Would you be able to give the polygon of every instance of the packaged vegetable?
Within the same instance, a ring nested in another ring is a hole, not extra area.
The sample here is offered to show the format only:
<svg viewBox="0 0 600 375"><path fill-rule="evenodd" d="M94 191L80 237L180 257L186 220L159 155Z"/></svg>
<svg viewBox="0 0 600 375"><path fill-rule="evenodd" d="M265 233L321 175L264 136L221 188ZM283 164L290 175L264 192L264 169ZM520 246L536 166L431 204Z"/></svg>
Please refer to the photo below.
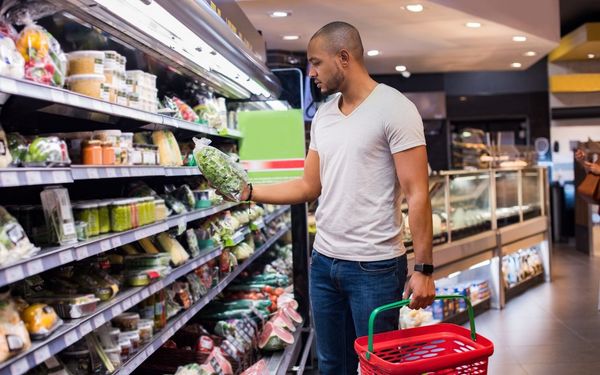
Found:
<svg viewBox="0 0 600 375"><path fill-rule="evenodd" d="M209 183L224 196L233 201L240 201L241 195L248 182L248 177L245 171L229 157L217 149L209 145L211 141L205 138L199 140L194 138L195 147L194 152L194 156L200 170Z"/></svg>
<svg viewBox="0 0 600 375"><path fill-rule="evenodd" d="M188 210L192 210L195 208L196 202L194 195L194 194L189 186L190 185L185 184L181 186L180 186L176 193L176 198L184 204Z"/></svg>
<svg viewBox="0 0 600 375"><path fill-rule="evenodd" d="M46 187L40 194L45 218L49 230L49 234L51 243L56 243L63 245L77 242L77 237L71 205L68 190L59 186Z"/></svg>
<svg viewBox="0 0 600 375"><path fill-rule="evenodd" d="M7 139L5 134L4 131L0 125L0 168L4 168L10 165L12 161L12 158Z"/></svg>
<svg viewBox="0 0 600 375"><path fill-rule="evenodd" d="M26 308L21 314L21 316L29 332L31 339L36 340L41 340L47 337L55 331L62 324L62 320L58 316L52 307L46 304L36 303Z"/></svg>
<svg viewBox="0 0 600 375"><path fill-rule="evenodd" d="M25 72L25 61L23 57L17 49L13 40L8 36L0 34L0 75L18 79L24 78Z"/></svg>
<svg viewBox="0 0 600 375"><path fill-rule="evenodd" d="M63 53L59 44L51 34L43 28L29 21L19 35L16 44L17 48L25 60L25 78L35 82L57 87L61 87L64 85L67 62L65 54Z"/></svg>
<svg viewBox="0 0 600 375"><path fill-rule="evenodd" d="M266 351L274 351L283 350L286 346L294 343L294 338L292 334L288 331L283 328L277 326L270 322L267 322L263 328L263 330L259 337L258 347Z"/></svg>
<svg viewBox="0 0 600 375"><path fill-rule="evenodd" d="M168 208L174 212L175 214L179 214L187 212L187 210L184 204L169 194L160 195L162 199L163 198Z"/></svg>
<svg viewBox="0 0 600 375"><path fill-rule="evenodd" d="M20 224L13 216L8 213L4 207L0 206L0 265L11 263L30 256L39 250L31 243Z"/></svg>
<svg viewBox="0 0 600 375"><path fill-rule="evenodd" d="M166 233L160 233L157 237L161 247L167 252L171 255L171 261L173 265L178 266L186 262L190 257L181 244L177 240Z"/></svg>
<svg viewBox="0 0 600 375"><path fill-rule="evenodd" d="M200 118L198 116L191 107L178 98L173 96L172 100L173 102L176 106L183 120L191 122L198 122Z"/></svg>
<svg viewBox="0 0 600 375"><path fill-rule="evenodd" d="M167 130L161 130L152 132L152 140L154 145L159 147L158 148L160 164L166 166L182 166L183 162L179 146L172 132Z"/></svg>
<svg viewBox="0 0 600 375"><path fill-rule="evenodd" d="M66 166L70 165L70 161L67 150L66 143L57 137L36 137L29 146L24 162L25 166L37 167L56 166Z"/></svg>
<svg viewBox="0 0 600 375"><path fill-rule="evenodd" d="M16 166L20 166L25 160L28 150L28 143L26 139L22 135L18 133L8 133L7 136L8 147L10 151L12 158L12 163Z"/></svg>
<svg viewBox="0 0 600 375"><path fill-rule="evenodd" d="M241 375L269 375L269 370L268 370L266 361L263 359L261 359L249 368L244 371Z"/></svg>
<svg viewBox="0 0 600 375"><path fill-rule="evenodd" d="M26 327L20 316L13 299L9 297L8 293L4 293L0 298L0 363L27 350L31 347L31 341Z"/></svg>
<svg viewBox="0 0 600 375"><path fill-rule="evenodd" d="M195 229L188 229L185 233L185 238L187 245L188 251L192 257L196 257L200 254L200 250L198 242L198 239L194 230Z"/></svg>

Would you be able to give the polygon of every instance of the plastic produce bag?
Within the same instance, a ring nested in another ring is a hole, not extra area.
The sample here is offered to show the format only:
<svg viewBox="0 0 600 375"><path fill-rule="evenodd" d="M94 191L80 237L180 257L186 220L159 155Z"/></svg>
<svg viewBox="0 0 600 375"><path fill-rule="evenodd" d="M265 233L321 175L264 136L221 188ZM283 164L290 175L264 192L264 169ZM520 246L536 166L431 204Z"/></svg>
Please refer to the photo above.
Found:
<svg viewBox="0 0 600 375"><path fill-rule="evenodd" d="M25 61L23 57L17 49L14 42L10 37L5 35L0 30L0 75L20 79L24 77L25 73Z"/></svg>
<svg viewBox="0 0 600 375"><path fill-rule="evenodd" d="M0 127L0 168L4 168L10 165L13 160L5 133L1 126Z"/></svg>
<svg viewBox="0 0 600 375"><path fill-rule="evenodd" d="M191 107L178 98L173 96L172 101L175 105L177 107L178 111L180 114L182 119L188 121L193 122L197 122L201 119L198 116Z"/></svg>
<svg viewBox="0 0 600 375"><path fill-rule="evenodd" d="M67 59L56 39L47 31L43 28L29 21L19 35L16 43L16 47L23 57L25 61L25 78L35 82L58 87L63 87L65 81L65 77L67 64Z"/></svg>
<svg viewBox="0 0 600 375"><path fill-rule="evenodd" d="M39 250L31 243L22 227L17 220L4 209L4 207L0 206L0 265L10 263L30 256Z"/></svg>
<svg viewBox="0 0 600 375"><path fill-rule="evenodd" d="M205 138L199 140L194 138L195 147L194 154L198 167L204 176L217 191L228 199L234 201L239 202L243 191L248 182L248 177L246 172L228 156L219 150L209 145L211 141Z"/></svg>
<svg viewBox="0 0 600 375"><path fill-rule="evenodd" d="M27 350L31 347L31 343L29 335L25 325L20 317L14 301L6 294L0 296L0 363Z"/></svg>
<svg viewBox="0 0 600 375"><path fill-rule="evenodd" d="M13 161L14 166L20 166L25 160L28 150L28 143L26 139L22 135L18 133L8 133L7 136L8 147L10 151Z"/></svg>

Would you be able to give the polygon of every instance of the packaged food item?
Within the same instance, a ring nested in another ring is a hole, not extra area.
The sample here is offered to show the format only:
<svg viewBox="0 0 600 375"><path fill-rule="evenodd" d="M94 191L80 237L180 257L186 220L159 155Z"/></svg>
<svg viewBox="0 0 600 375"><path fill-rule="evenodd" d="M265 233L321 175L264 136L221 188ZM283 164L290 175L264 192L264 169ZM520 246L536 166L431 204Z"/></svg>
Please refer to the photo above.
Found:
<svg viewBox="0 0 600 375"><path fill-rule="evenodd" d="M113 69L104 69L103 73L105 77L105 82L118 90L123 90L124 83L122 81L122 77L121 73L117 70Z"/></svg>
<svg viewBox="0 0 600 375"><path fill-rule="evenodd" d="M25 60L25 78L32 81L44 84L58 87L62 87L64 83L67 64L67 59L61 49L59 44L53 36L41 27L28 20L25 27L20 33L16 43L17 48Z"/></svg>
<svg viewBox="0 0 600 375"><path fill-rule="evenodd" d="M133 142L134 134L130 132L122 132L120 138L120 145L121 149L127 152L129 152L129 150L133 148Z"/></svg>
<svg viewBox="0 0 600 375"><path fill-rule="evenodd" d="M110 207L111 231L115 232L119 232L128 230L132 228L132 221L131 210L129 200L122 200L113 201Z"/></svg>
<svg viewBox="0 0 600 375"><path fill-rule="evenodd" d="M128 96L128 102L129 106L135 109L144 110L141 99L139 94L135 93L130 93Z"/></svg>
<svg viewBox="0 0 600 375"><path fill-rule="evenodd" d="M173 102L176 106L182 119L186 121L193 122L198 122L199 118L197 114L195 113L191 107L178 98L173 96L172 100Z"/></svg>
<svg viewBox="0 0 600 375"><path fill-rule="evenodd" d="M159 158L161 165L170 166L182 166L183 163L179 146L172 132L165 130L161 130L152 132L152 138L154 145L158 146Z"/></svg>
<svg viewBox="0 0 600 375"><path fill-rule="evenodd" d="M261 349L267 351L276 351L281 350L285 348L285 346L290 345L294 343L294 338L292 334L288 331L283 328L277 326L270 322L267 322L263 328L263 330L259 337L258 346Z"/></svg>
<svg viewBox="0 0 600 375"><path fill-rule="evenodd" d="M8 36L0 34L0 75L18 79L24 78L25 72L25 61L23 57L17 49L13 40Z"/></svg>
<svg viewBox="0 0 600 375"><path fill-rule="evenodd" d="M112 347L104 348L104 351L107 357L111 363L115 368L119 368L120 367L122 363L121 356L121 347L117 345L117 346Z"/></svg>
<svg viewBox="0 0 600 375"><path fill-rule="evenodd" d="M140 319L140 315L137 313L129 313L123 313L113 318L112 321L113 325L121 329L122 332L133 331L138 331L138 326Z"/></svg>
<svg viewBox="0 0 600 375"><path fill-rule="evenodd" d="M157 254L126 255L124 258L124 265L128 268L136 268L153 267L168 266L171 260L170 254L164 253L159 253Z"/></svg>
<svg viewBox="0 0 600 375"><path fill-rule="evenodd" d="M115 152L115 150L112 143L110 142L103 142L102 145L102 164L105 165L114 165L116 161Z"/></svg>
<svg viewBox="0 0 600 375"><path fill-rule="evenodd" d="M102 86L102 88L101 99L112 103L116 103L117 97L117 91L112 85L105 83Z"/></svg>
<svg viewBox="0 0 600 375"><path fill-rule="evenodd" d="M4 131L0 125L0 168L5 168L11 164L12 162L12 158L5 132L4 134Z"/></svg>
<svg viewBox="0 0 600 375"><path fill-rule="evenodd" d="M111 223L110 218L110 209L109 209L111 202L110 200L97 200L98 207L99 219L99 224L100 234L102 234L110 232L110 227Z"/></svg>
<svg viewBox="0 0 600 375"><path fill-rule="evenodd" d="M79 295L65 296L58 295L54 295L50 297L31 298L32 301L42 301L52 306L60 317L64 319L76 319L90 315L96 311L97 305L100 299L95 297L93 294L83 294Z"/></svg>
<svg viewBox="0 0 600 375"><path fill-rule="evenodd" d="M129 340L131 343L131 353L135 354L138 351L141 344L141 339L137 329L132 331L122 332L120 334L120 340Z"/></svg>
<svg viewBox="0 0 600 375"><path fill-rule="evenodd" d="M184 203L184 204L188 210L192 210L195 208L196 204L196 200L194 194L189 186L190 185L184 184L177 189L176 196L177 199Z"/></svg>
<svg viewBox="0 0 600 375"><path fill-rule="evenodd" d="M103 75L105 68L104 64L105 58L105 54L101 51L75 51L67 54L68 64L68 76L81 75Z"/></svg>
<svg viewBox="0 0 600 375"><path fill-rule="evenodd" d="M265 359L261 359L249 368L244 371L241 375L269 375L269 370L266 363Z"/></svg>
<svg viewBox="0 0 600 375"><path fill-rule="evenodd" d="M95 140L85 140L82 145L82 163L86 165L103 165L103 156L101 144L101 141Z"/></svg>
<svg viewBox="0 0 600 375"><path fill-rule="evenodd" d="M119 328L114 328L109 324L105 324L96 330L96 335L97 334L103 346L103 347L107 348L118 347L119 343L119 336L121 332Z"/></svg>
<svg viewBox="0 0 600 375"><path fill-rule="evenodd" d="M210 199L210 190L198 190L200 191L195 191L193 192L196 200L195 208L198 209L202 209L209 208L212 206L212 202Z"/></svg>
<svg viewBox="0 0 600 375"><path fill-rule="evenodd" d="M31 243L22 227L16 219L6 211L4 207L0 206L0 265L8 264L30 256L39 250Z"/></svg>
<svg viewBox="0 0 600 375"><path fill-rule="evenodd" d="M139 334L141 341L141 343L145 343L149 342L152 338L153 336L154 320L152 319L142 319L139 321L138 328Z"/></svg>
<svg viewBox="0 0 600 375"><path fill-rule="evenodd" d="M99 215L98 204L94 202L80 202L73 205L73 212L77 220L87 223L89 236L96 236L100 234L100 222Z"/></svg>
<svg viewBox="0 0 600 375"><path fill-rule="evenodd" d="M121 361L124 362L133 354L133 349L131 341L128 337L120 337L119 342L119 346L121 350L120 357L121 355Z"/></svg>
<svg viewBox="0 0 600 375"><path fill-rule="evenodd" d="M66 166L70 165L70 161L67 150L66 143L55 137L36 137L29 146L24 162L25 166L32 167L61 166Z"/></svg>
<svg viewBox="0 0 600 375"><path fill-rule="evenodd" d="M83 221L77 221L76 220L75 225L77 236L78 241L85 241L89 239L90 235L88 227L88 223Z"/></svg>
<svg viewBox="0 0 600 375"><path fill-rule="evenodd" d="M50 239L52 243L58 243L64 245L77 242L75 226L68 190L59 186L47 187L40 193L45 219L50 231Z"/></svg>
<svg viewBox="0 0 600 375"><path fill-rule="evenodd" d="M178 266L186 262L190 257L183 247L176 239L172 237L167 233L160 233L157 237L161 247L162 248L171 255L171 261L173 265Z"/></svg>
<svg viewBox="0 0 600 375"><path fill-rule="evenodd" d="M143 165L143 153L144 149L143 145L139 144L133 144L133 148L131 150L129 154L129 161L131 165Z"/></svg>
<svg viewBox="0 0 600 375"><path fill-rule="evenodd" d="M28 150L28 143L26 139L22 135L18 133L8 133L6 137L7 139L7 145L11 155L13 165L18 166L25 162L26 157Z"/></svg>
<svg viewBox="0 0 600 375"><path fill-rule="evenodd" d="M158 159L158 147L153 145L142 145L142 164L145 165L157 165L159 164Z"/></svg>
<svg viewBox="0 0 600 375"><path fill-rule="evenodd" d="M55 331L62 324L62 320L58 316L52 307L45 304L36 303L25 308L21 314L21 316L30 335L31 339L36 340L41 340L47 337Z"/></svg>
<svg viewBox="0 0 600 375"><path fill-rule="evenodd" d="M69 90L98 99L103 99L103 87L105 80L104 75L92 74L86 74L82 75L77 75L69 76L67 80L67 85Z"/></svg>
<svg viewBox="0 0 600 375"><path fill-rule="evenodd" d="M121 66L120 65L120 54L115 51L104 51L104 69L113 70L120 70Z"/></svg>
<svg viewBox="0 0 600 375"><path fill-rule="evenodd" d="M10 297L9 293L4 292L0 296L0 363L27 350L31 347L31 341L26 327L24 323L21 319L17 310L14 300Z"/></svg>
<svg viewBox="0 0 600 375"><path fill-rule="evenodd" d="M120 55L116 57L119 63L119 68L121 72L125 73L126 71L126 64L127 60L125 56Z"/></svg>
<svg viewBox="0 0 600 375"><path fill-rule="evenodd" d="M117 93L117 99L116 104L123 106L127 106L129 105L128 96L127 92L124 90L118 90Z"/></svg>
<svg viewBox="0 0 600 375"><path fill-rule="evenodd" d="M219 191L219 193L231 200L235 201L239 201L242 193L248 182L248 176L244 170L228 156L219 150L209 145L211 141L205 138L199 140L194 137L195 148L193 153L199 169L212 186Z"/></svg>
<svg viewBox="0 0 600 375"><path fill-rule="evenodd" d="M156 221L165 220L168 216L168 211L164 199L155 199L154 204L155 202L155 217Z"/></svg>

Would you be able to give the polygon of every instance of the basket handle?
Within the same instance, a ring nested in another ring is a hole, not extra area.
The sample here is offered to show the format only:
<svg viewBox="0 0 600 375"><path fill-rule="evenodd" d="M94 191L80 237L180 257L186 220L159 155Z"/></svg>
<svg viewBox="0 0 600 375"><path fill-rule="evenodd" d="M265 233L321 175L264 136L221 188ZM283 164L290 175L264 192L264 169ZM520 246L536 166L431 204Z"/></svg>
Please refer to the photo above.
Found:
<svg viewBox="0 0 600 375"><path fill-rule="evenodd" d="M375 318L380 313L384 311L396 308L400 308L409 304L412 300L406 299L378 307L372 311L369 318L368 335L368 350L366 354L366 359L370 360L370 355L373 351L373 334ZM473 341L476 341L476 334L473 308L469 298L465 296L455 295L446 295L442 296L436 296L435 300L463 299L466 302L470 325L471 337Z"/></svg>

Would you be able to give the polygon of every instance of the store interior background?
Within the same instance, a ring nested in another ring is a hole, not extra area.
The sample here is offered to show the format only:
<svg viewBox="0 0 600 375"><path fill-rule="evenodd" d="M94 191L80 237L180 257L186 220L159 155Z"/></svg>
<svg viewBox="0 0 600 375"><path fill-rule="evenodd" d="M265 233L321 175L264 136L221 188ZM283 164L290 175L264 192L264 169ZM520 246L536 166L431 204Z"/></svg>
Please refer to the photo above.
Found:
<svg viewBox="0 0 600 375"><path fill-rule="evenodd" d="M600 21L600 2L592 0L561 0L557 1L537 1L524 3L518 1L486 2L487 9L463 1L441 2L437 1L425 2L425 15L429 7L444 5L471 12L472 18L483 20L483 31L486 27L486 16L504 26L511 26L547 39L537 44L547 52L536 52L536 57L522 57L522 51L531 50L532 46L489 45L490 35L478 45L470 39L462 39L464 31L459 29L450 37L440 38L440 29L435 28L425 37L434 41L454 39L467 44L462 58L451 55L457 51L443 53L436 50L435 42L419 51L420 55L407 57L386 55L386 41L365 40L365 48L374 45L383 50L381 56L367 57L367 62L376 67L371 75L379 82L387 84L407 94L414 100L423 101L427 107L423 114L427 138L430 164L433 170L446 170L454 168L452 157L452 133L459 133L466 128L475 128L491 133L493 139L500 131L505 138L503 143L534 147L536 139L548 140L548 152L538 154L538 164L549 166L552 201L553 238L555 242L569 243L577 239L577 249L586 253L593 251L588 247L587 208L581 208L576 221L576 200L575 188L584 176L583 169L575 163L573 151L579 141L600 140L600 97L596 94L570 95L569 106L575 110L562 114L549 91L549 63L547 55L559 42L561 38L585 24ZM272 68L297 68L307 71L305 50L285 49L286 42L280 38L291 30L300 36L294 46L306 44L320 19L341 19L376 28L373 34L385 32L384 27L406 27L407 37L397 39L397 44L409 43L416 27L426 27L446 20L438 15L438 19L425 19L425 24L413 25L399 25L412 18L418 23L420 14L405 13L397 24L377 17L359 20L351 13L369 5L364 2L356 2L347 9L341 9L336 1L326 6L310 3L299 5L292 1L277 2L263 1L238 1L239 5L266 40L267 65ZM429 70L424 73L416 72L407 77L395 72L381 72L411 58L415 63L408 70ZM274 8L293 11L290 20L270 18L266 10ZM524 66L520 69L506 68L514 51L520 51L516 57ZM298 88L292 83L284 93L289 95L289 102L298 101L293 92ZM589 61L590 69L598 73L600 69L597 58ZM306 127L310 127L310 119L315 107L306 109ZM310 16L317 9L325 9L317 16ZM435 67L449 71L431 71ZM475 34L481 30L467 30ZM422 54L428 47L430 54ZM284 23L292 24L281 29ZM477 57L478 53L489 57ZM384 62L373 62L381 58ZM529 60L535 62L527 66Z"/></svg>

